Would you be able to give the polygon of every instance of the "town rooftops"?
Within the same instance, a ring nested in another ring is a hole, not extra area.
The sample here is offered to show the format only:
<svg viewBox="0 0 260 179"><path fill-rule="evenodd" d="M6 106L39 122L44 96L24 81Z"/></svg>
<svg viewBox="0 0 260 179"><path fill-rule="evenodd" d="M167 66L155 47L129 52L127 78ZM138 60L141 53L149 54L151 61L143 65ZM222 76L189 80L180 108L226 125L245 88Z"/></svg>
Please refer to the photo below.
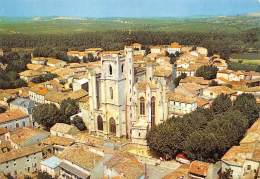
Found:
<svg viewBox="0 0 260 179"><path fill-rule="evenodd" d="M238 146L234 146L226 152L224 156L223 156L221 160L226 163L227 163L231 165L242 166L247 157L251 157L252 154L254 149L255 148L250 145L242 145Z"/></svg>
<svg viewBox="0 0 260 179"><path fill-rule="evenodd" d="M171 68L167 68L164 66L159 66L157 67L156 67L154 72L154 76L161 77L170 77L172 74L172 69Z"/></svg>
<svg viewBox="0 0 260 179"><path fill-rule="evenodd" d="M69 146L73 144L74 142L74 140L73 139L57 136L49 136L49 137L43 140L42 143L46 145L54 145L65 146Z"/></svg>
<svg viewBox="0 0 260 179"><path fill-rule="evenodd" d="M175 42L171 43L170 47L173 48L181 48L182 47L179 43Z"/></svg>
<svg viewBox="0 0 260 179"><path fill-rule="evenodd" d="M182 94L171 91L167 93L167 97L169 101L172 101L184 103L191 104L196 102L196 98L188 96L186 96Z"/></svg>
<svg viewBox="0 0 260 179"><path fill-rule="evenodd" d="M45 99L47 101L48 101L56 103L61 104L63 100L67 98L66 96L67 94L62 92L50 91L47 93L46 92Z"/></svg>
<svg viewBox="0 0 260 179"><path fill-rule="evenodd" d="M183 164L174 171L163 177L163 179L179 179L183 178L187 176L189 171L189 165L187 164Z"/></svg>
<svg viewBox="0 0 260 179"><path fill-rule="evenodd" d="M8 161L14 160L20 158L30 155L37 153L42 152L43 148L43 147L36 145L32 145L34 146L25 147L18 149L12 150L8 152L0 154L0 163L4 163Z"/></svg>
<svg viewBox="0 0 260 179"><path fill-rule="evenodd" d="M67 63L63 61L58 59L51 58L47 58L47 64L51 64L55 65L59 63Z"/></svg>
<svg viewBox="0 0 260 179"><path fill-rule="evenodd" d="M18 144L23 144L23 143L32 139L36 137L37 136L45 136L47 137L49 135L48 132L37 129L28 128L26 127L22 127L24 128L19 128L16 130L12 132L11 132L10 136L10 140L15 143ZM40 142L39 140L38 142Z"/></svg>
<svg viewBox="0 0 260 179"><path fill-rule="evenodd" d="M12 105L18 106L28 109L33 108L35 105L35 103L29 99L25 98L17 98L13 101L9 103Z"/></svg>
<svg viewBox="0 0 260 179"><path fill-rule="evenodd" d="M0 135L4 135L4 134L8 133L8 129L1 127L0 128Z"/></svg>
<svg viewBox="0 0 260 179"><path fill-rule="evenodd" d="M30 91L35 93L39 95L42 95L43 96L47 94L49 90L47 89L49 88L41 87L32 87L30 90Z"/></svg>
<svg viewBox="0 0 260 179"><path fill-rule="evenodd" d="M102 159L102 156L99 155L90 151L89 149L90 148L84 145L78 144L76 145L75 145L68 147L61 152L58 156L60 158L68 161L84 169L89 171L93 169L98 162Z"/></svg>
<svg viewBox="0 0 260 179"><path fill-rule="evenodd" d="M75 126L66 124L64 123L57 123L49 130L53 131L67 134L74 134L78 132L78 130Z"/></svg>
<svg viewBox="0 0 260 179"><path fill-rule="evenodd" d="M80 178L85 179L89 178L89 173L85 171L81 170L77 167L68 162L64 161L62 161L59 165L60 168L64 169L64 170L69 172L73 174L74 175L75 175Z"/></svg>
<svg viewBox="0 0 260 179"><path fill-rule="evenodd" d="M58 167L61 162L61 161L58 157L54 156L51 157L45 160L41 161L41 165L47 166L49 168L54 169Z"/></svg>
<svg viewBox="0 0 260 179"><path fill-rule="evenodd" d="M9 109L11 110L7 110L6 112L0 114L0 123L4 123L9 122L15 120L21 119L29 116L24 112L18 109Z"/></svg>
<svg viewBox="0 0 260 179"><path fill-rule="evenodd" d="M221 93L229 95L236 93L237 92L228 87L224 86L213 86L209 87L206 89L218 95L223 94Z"/></svg>
<svg viewBox="0 0 260 179"><path fill-rule="evenodd" d="M202 85L208 85L210 81L208 80L204 80L203 77L196 77L188 76L190 77L186 77L186 78L181 80L180 83L196 83Z"/></svg>
<svg viewBox="0 0 260 179"><path fill-rule="evenodd" d="M104 50L101 48L89 48L84 50L86 51L84 52L95 51L96 52Z"/></svg>
<svg viewBox="0 0 260 179"><path fill-rule="evenodd" d="M209 165L211 164L204 162L198 161L195 161L191 162L190 166L189 173L193 175L203 176L206 177L208 173Z"/></svg>
<svg viewBox="0 0 260 179"><path fill-rule="evenodd" d="M43 75L43 73L38 71L32 70L27 70L19 73L20 76L29 77L33 77Z"/></svg>
<svg viewBox="0 0 260 179"><path fill-rule="evenodd" d="M130 179L139 178L144 175L144 166L137 160L135 156L127 152L118 152L114 154L111 159L106 162L105 161L105 166L116 171L116 172L122 176L122 178Z"/></svg>

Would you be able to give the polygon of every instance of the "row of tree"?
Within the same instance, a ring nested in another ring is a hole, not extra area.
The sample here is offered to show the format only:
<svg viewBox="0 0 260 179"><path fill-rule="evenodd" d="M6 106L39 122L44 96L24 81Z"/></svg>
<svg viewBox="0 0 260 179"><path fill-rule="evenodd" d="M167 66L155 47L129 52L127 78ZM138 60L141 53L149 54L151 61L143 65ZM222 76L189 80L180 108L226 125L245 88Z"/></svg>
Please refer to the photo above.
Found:
<svg viewBox="0 0 260 179"><path fill-rule="evenodd" d="M147 135L147 141L150 148L152 150L168 159L174 158L178 153L183 152L191 159L195 159L213 162L219 160L228 149L234 145L238 145L245 132L256 120L259 114L259 108L253 95L249 94L245 94L239 95L233 103L227 95L222 94L216 98L209 109L202 109L200 108L193 112L182 117L174 117L159 125L152 128Z"/></svg>
<svg viewBox="0 0 260 179"><path fill-rule="evenodd" d="M20 79L18 73L23 71L27 69L26 66L31 61L31 57L30 54L26 53L23 53L19 54L15 52L7 52L3 55L5 56L0 56L0 89L18 88L21 87L26 86L27 84L24 80Z"/></svg>
<svg viewBox="0 0 260 179"><path fill-rule="evenodd" d="M80 130L85 130L86 128L82 118L78 116L76 116L71 122L70 117L78 113L79 112L79 108L78 103L74 100L69 98L64 100L61 103L60 108L59 108L54 104L41 104L35 107L33 113L33 119L47 130L49 130L54 124L59 123L73 124Z"/></svg>
<svg viewBox="0 0 260 179"><path fill-rule="evenodd" d="M57 77L57 75L52 73L48 73L37 77L34 77L31 81L35 83L41 83L52 80L53 79Z"/></svg>
<svg viewBox="0 0 260 179"><path fill-rule="evenodd" d="M48 34L26 35L24 34L0 35L0 47L7 48L19 47L22 48L37 48L39 49L48 47L50 50L38 51L34 51L34 55L39 56L59 56L59 58L64 58L64 52L69 49L83 51L87 48L96 47L100 47L106 50L117 50L121 49L126 45L136 42L142 43L146 46L160 44L169 44L174 41L187 45L203 46L208 48L210 55L214 53L219 53L223 58L227 59L231 53L248 51L246 50L250 47L260 48L254 45L260 43L259 35L260 29L250 29L250 30L242 32L227 33L223 32L165 32L139 31L134 31L130 33L127 31L118 31L96 32L91 32L68 34ZM56 51L53 50L54 47Z"/></svg>

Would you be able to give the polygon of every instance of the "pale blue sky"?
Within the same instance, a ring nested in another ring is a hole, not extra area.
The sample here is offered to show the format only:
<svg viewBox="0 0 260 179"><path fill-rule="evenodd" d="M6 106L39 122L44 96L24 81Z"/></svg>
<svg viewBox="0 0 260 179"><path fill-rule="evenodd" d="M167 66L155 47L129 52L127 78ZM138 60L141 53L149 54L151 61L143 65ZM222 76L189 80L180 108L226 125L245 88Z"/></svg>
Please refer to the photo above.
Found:
<svg viewBox="0 0 260 179"><path fill-rule="evenodd" d="M22 16L65 16L88 17L176 17L199 16L205 16L210 15L214 16L227 15L236 15L251 12L260 12L260 0L0 0L0 16L13 16L17 17Z"/></svg>

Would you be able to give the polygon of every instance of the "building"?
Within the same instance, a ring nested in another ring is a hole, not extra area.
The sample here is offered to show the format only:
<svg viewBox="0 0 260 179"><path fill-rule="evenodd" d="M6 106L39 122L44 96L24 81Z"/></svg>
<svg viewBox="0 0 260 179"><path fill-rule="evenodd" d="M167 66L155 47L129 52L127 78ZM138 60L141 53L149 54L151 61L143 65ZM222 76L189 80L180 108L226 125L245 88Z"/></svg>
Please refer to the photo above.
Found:
<svg viewBox="0 0 260 179"><path fill-rule="evenodd" d="M49 133L47 132L42 130L29 128L24 127L22 128L17 129L14 131L10 132L5 135L5 139L8 141L10 141L12 148L16 149L25 147L41 143L42 140L46 139L49 135Z"/></svg>
<svg viewBox="0 0 260 179"><path fill-rule="evenodd" d="M11 101L9 105L10 107L10 109L18 109L26 113L27 114L32 115L33 111L33 109L35 106L35 102L32 101L32 100L25 98L16 98L15 100Z"/></svg>
<svg viewBox="0 0 260 179"><path fill-rule="evenodd" d="M72 85L73 92L74 91L76 91L82 89L88 92L89 90L89 84L88 79L86 79L82 78L84 79L74 80L74 81Z"/></svg>
<svg viewBox="0 0 260 179"><path fill-rule="evenodd" d="M172 43L171 44L168 48L167 46L167 52L170 54L176 54L176 52L179 52L180 54L182 46L178 43L176 42L174 42Z"/></svg>
<svg viewBox="0 0 260 179"><path fill-rule="evenodd" d="M45 87L34 87L30 89L29 92L29 99L37 103L43 104L44 102L45 104L45 96L48 92L49 90Z"/></svg>
<svg viewBox="0 0 260 179"><path fill-rule="evenodd" d="M66 62L63 61L58 59L48 58L47 57L47 61L46 65L51 67L62 68L66 65Z"/></svg>
<svg viewBox="0 0 260 179"><path fill-rule="evenodd" d="M205 88L203 91L203 92L202 96L207 99L215 99L218 95L223 94L230 96L230 97L236 93L237 92L228 87L224 86L213 86L211 87Z"/></svg>
<svg viewBox="0 0 260 179"><path fill-rule="evenodd" d="M31 122L29 116L29 115L22 111L18 109L10 109L5 112L0 114L0 127L5 128L9 130L14 130L21 127L27 127L31 126Z"/></svg>
<svg viewBox="0 0 260 179"><path fill-rule="evenodd" d="M40 162L40 170L43 172L45 172L52 176L54 178L59 176L60 170L59 166L61 162L61 161L62 160L57 157L53 156Z"/></svg>
<svg viewBox="0 0 260 179"><path fill-rule="evenodd" d="M84 145L78 144L79 145L74 145L64 150L58 157L63 160L60 162L59 166L60 170L60 174L59 178L79 178L86 179L91 177L92 171L96 166L102 159L104 154L102 153L104 152L96 152L92 150L88 147Z"/></svg>
<svg viewBox="0 0 260 179"><path fill-rule="evenodd" d="M51 127L50 131L52 136L56 136L69 138L73 138L73 135L77 134L79 131L75 126L62 123L57 123L52 127Z"/></svg>
<svg viewBox="0 0 260 179"><path fill-rule="evenodd" d="M30 82L34 79L45 75L46 73L34 70L26 70L24 71L19 73L20 78L27 82Z"/></svg>
<svg viewBox="0 0 260 179"><path fill-rule="evenodd" d="M74 139L66 138L67 137L53 136L49 136L48 138L44 139L41 143L46 146L49 146L49 148L52 148L52 152L53 154L57 154L61 153L64 149L74 144Z"/></svg>
<svg viewBox="0 0 260 179"><path fill-rule="evenodd" d="M182 165L179 167L174 171L170 173L163 177L163 179L188 179L188 174L190 166L191 165L185 164L183 165Z"/></svg>
<svg viewBox="0 0 260 179"><path fill-rule="evenodd" d="M210 179L209 175L209 171L212 170L209 168L212 168L212 164L211 164L204 162L198 161L194 161L192 162L191 162L189 170L189 178L192 179Z"/></svg>
<svg viewBox="0 0 260 179"><path fill-rule="evenodd" d="M45 65L47 61L48 60L44 57L34 57L36 58L32 58L31 61L32 64L43 65Z"/></svg>
<svg viewBox="0 0 260 179"><path fill-rule="evenodd" d="M179 93L173 92L171 92L167 94L168 101L168 108L169 112L168 112L170 116L182 116L186 114L190 113L196 110L197 108L197 101L195 97L189 96L184 95Z"/></svg>
<svg viewBox="0 0 260 179"><path fill-rule="evenodd" d="M43 150L45 149L37 145L33 145L35 146L31 146L13 150L10 151L5 153L0 153L0 172L3 172L5 175L10 174L10 175L15 177L20 176L22 176L29 173L34 172L39 169L39 166L40 162L44 157Z"/></svg>
<svg viewBox="0 0 260 179"><path fill-rule="evenodd" d="M105 178L109 178L132 179L140 179L144 178L145 173L145 169L144 165L139 162L133 155L126 152L118 152L114 154L111 159L104 163L104 176Z"/></svg>

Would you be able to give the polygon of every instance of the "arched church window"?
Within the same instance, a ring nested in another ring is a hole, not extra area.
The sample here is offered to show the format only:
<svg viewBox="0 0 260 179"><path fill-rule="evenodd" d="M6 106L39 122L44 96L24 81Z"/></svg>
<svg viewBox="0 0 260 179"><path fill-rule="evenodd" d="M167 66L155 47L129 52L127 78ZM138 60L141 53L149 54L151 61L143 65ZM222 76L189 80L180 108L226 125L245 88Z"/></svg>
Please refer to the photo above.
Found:
<svg viewBox="0 0 260 179"><path fill-rule="evenodd" d="M140 100L140 115L145 115L145 101L144 97L141 97Z"/></svg>
<svg viewBox="0 0 260 179"><path fill-rule="evenodd" d="M99 115L97 118L97 122L98 130L103 131L103 120L101 116Z"/></svg>
<svg viewBox="0 0 260 179"><path fill-rule="evenodd" d="M123 74L124 70L124 64L122 64L121 67L121 71Z"/></svg>
<svg viewBox="0 0 260 179"><path fill-rule="evenodd" d="M111 76L113 72L112 67L113 66L109 65L109 73Z"/></svg>
<svg viewBox="0 0 260 179"><path fill-rule="evenodd" d="M110 87L110 98L113 99L113 89L114 88Z"/></svg>

